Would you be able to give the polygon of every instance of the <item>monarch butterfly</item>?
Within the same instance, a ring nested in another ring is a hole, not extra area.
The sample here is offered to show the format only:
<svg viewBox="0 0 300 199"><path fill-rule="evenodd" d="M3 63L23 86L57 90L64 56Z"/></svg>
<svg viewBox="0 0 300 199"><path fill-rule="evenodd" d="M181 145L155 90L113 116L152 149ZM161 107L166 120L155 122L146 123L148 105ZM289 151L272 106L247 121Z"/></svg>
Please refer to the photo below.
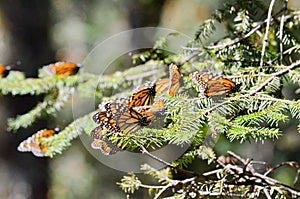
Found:
<svg viewBox="0 0 300 199"><path fill-rule="evenodd" d="M136 92L130 98L128 106L131 108L132 107L143 106L152 105L154 101L154 99L157 93L163 94L167 94L171 96L173 96L178 92L180 85L180 74L179 70L177 66L173 64L172 63L169 67L169 78L166 78L158 80L154 82L149 82L145 84L138 87Z"/></svg>
<svg viewBox="0 0 300 199"><path fill-rule="evenodd" d="M180 81L181 75L179 70L177 66L173 64L172 63L169 67L169 78L166 78L158 80L154 83L156 83L156 91L157 93L168 94L168 95L173 96L178 92L180 85Z"/></svg>
<svg viewBox="0 0 300 199"><path fill-rule="evenodd" d="M180 86L180 79L181 77L180 72L177 66L173 64L171 64L169 68L170 78L170 83L168 88L168 92L167 92L170 96L174 96L178 91Z"/></svg>
<svg viewBox="0 0 300 199"><path fill-rule="evenodd" d="M81 66L82 65L72 63L70 62L55 62L57 63L50 64L46 66L43 67L43 69L47 74L52 75L56 75L60 77L66 77L71 75L75 75L79 70Z"/></svg>
<svg viewBox="0 0 300 199"><path fill-rule="evenodd" d="M228 79L221 76L217 76L207 72L199 72L195 72L190 74L190 77L193 82L197 85L200 90L201 95L203 95L207 97L219 96L228 93L230 93L236 89L236 84L232 81Z"/></svg>
<svg viewBox="0 0 300 199"><path fill-rule="evenodd" d="M5 66L1 64L0 65L0 77L5 77L10 73L8 72L12 69L11 68L10 66Z"/></svg>
<svg viewBox="0 0 300 199"><path fill-rule="evenodd" d="M128 105L128 100L124 98L120 98L122 99L119 99L108 102L104 105L105 111L99 112L93 115L93 119L102 129L106 129L110 132L117 136L121 133L120 129L117 125L116 119L119 118L120 114L128 110L127 103ZM99 132L97 131L92 131L92 135L90 135L94 138L101 139L102 137L102 133L100 138L99 135L93 135L94 132Z"/></svg>
<svg viewBox="0 0 300 199"><path fill-rule="evenodd" d="M53 136L59 132L59 131L57 128L53 130L51 129L44 129L37 132L27 139L20 143L17 149L21 152L32 152L35 156L40 157L44 157L47 150L48 150L48 146L47 146L41 142L42 138L48 138Z"/></svg>
<svg viewBox="0 0 300 199"><path fill-rule="evenodd" d="M109 140L107 139L109 138L104 137L102 132L103 132L104 129L100 126L97 126L92 132L93 142L91 143L91 147L95 149L100 149L101 152L105 155L111 155L116 153L120 151L122 151L123 150L119 148Z"/></svg>
<svg viewBox="0 0 300 199"><path fill-rule="evenodd" d="M153 104L155 95L156 95L156 84L152 82L149 83L141 86L140 86L138 91L133 94L130 99L129 102L128 106L130 107L145 106Z"/></svg>
<svg viewBox="0 0 300 199"><path fill-rule="evenodd" d="M162 113L164 108L164 102L162 97L156 100L152 106L144 106L133 108L128 108L128 110L120 114L120 115L117 119L116 118L117 124L120 129L124 134L133 133L140 129L141 127L148 126L155 117Z"/></svg>

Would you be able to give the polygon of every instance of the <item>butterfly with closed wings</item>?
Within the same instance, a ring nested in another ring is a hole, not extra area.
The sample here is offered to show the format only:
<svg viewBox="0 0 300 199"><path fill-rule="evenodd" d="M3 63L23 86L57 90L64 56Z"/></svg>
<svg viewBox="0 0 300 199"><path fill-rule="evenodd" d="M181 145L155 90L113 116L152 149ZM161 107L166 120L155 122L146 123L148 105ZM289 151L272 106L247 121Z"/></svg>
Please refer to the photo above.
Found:
<svg viewBox="0 0 300 199"><path fill-rule="evenodd" d="M43 69L47 74L52 75L56 75L60 77L65 77L77 74L81 66L80 64L77 64L69 62L56 62L43 67Z"/></svg>
<svg viewBox="0 0 300 199"><path fill-rule="evenodd" d="M231 93L237 89L237 87L236 83L228 79L221 76L214 75L210 73L206 72L200 72L196 71L196 72L190 74L191 79L196 85L199 88L200 92L200 96L205 97L213 97Z"/></svg>
<svg viewBox="0 0 300 199"><path fill-rule="evenodd" d="M27 139L20 143L17 149L21 152L32 152L35 156L40 157L44 157L49 147L42 143L42 139L44 138L48 138L53 136L59 132L59 131L57 128L53 130L51 129L44 129L37 132Z"/></svg>

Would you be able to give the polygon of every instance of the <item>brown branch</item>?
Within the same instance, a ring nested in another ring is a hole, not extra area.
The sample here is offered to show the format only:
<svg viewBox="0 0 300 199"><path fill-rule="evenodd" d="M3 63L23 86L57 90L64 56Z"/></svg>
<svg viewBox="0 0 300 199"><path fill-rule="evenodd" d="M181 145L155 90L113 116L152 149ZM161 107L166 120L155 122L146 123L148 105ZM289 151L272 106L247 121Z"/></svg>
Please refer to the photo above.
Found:
<svg viewBox="0 0 300 199"><path fill-rule="evenodd" d="M298 170L299 168L299 166L297 162L292 161L290 162L285 162L281 163L270 169L266 172L265 171L264 175L267 176L279 168L284 167L282 166L287 166L295 168Z"/></svg>
<svg viewBox="0 0 300 199"><path fill-rule="evenodd" d="M167 166L184 174L186 174L192 176L196 176L200 178L204 179L204 176L200 174L187 170L179 168L174 166L170 163L150 153L145 147L141 146L140 145L141 149L141 152L151 158Z"/></svg>

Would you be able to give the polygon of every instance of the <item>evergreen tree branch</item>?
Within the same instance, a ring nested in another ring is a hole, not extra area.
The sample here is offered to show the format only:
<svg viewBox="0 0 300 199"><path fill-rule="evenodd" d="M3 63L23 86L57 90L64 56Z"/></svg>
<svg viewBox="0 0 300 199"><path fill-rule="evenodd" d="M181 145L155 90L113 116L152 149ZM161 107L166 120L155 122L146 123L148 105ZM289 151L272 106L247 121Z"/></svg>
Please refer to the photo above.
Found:
<svg viewBox="0 0 300 199"><path fill-rule="evenodd" d="M73 88L63 87L65 88L61 88L55 92L50 94L45 97L45 101L39 103L31 110L25 114L21 115L19 115L15 118L10 118L8 121L8 130L16 130L20 128L25 128L30 126L36 121L41 118L55 115L67 102L72 94L74 90Z"/></svg>
<svg viewBox="0 0 300 199"><path fill-rule="evenodd" d="M43 138L42 143L49 148L47 150L44 156L51 157L52 157L57 154L61 154L63 150L64 150L71 145L71 141L79 136L81 133L86 132L88 133L92 131L92 130L95 126L94 122L91 120L92 116L97 112L95 111L86 115L75 120L57 134L51 137L47 138Z"/></svg>
<svg viewBox="0 0 300 199"><path fill-rule="evenodd" d="M289 72L289 71L294 69L300 65L300 60L297 61L293 63L289 66L288 66L284 69L283 70L270 74L273 75L269 78L262 84L257 88L248 94L247 94L242 97L248 97L253 95L257 93L262 90L265 86L273 80L275 79L273 78L279 77Z"/></svg>
<svg viewBox="0 0 300 199"><path fill-rule="evenodd" d="M152 154L148 151L147 150L147 149L142 146L140 146L141 148L141 152L146 155L155 160L167 166L184 174L190 175L193 176L203 177L203 176L194 172L193 172L175 167L170 163Z"/></svg>
<svg viewBox="0 0 300 199"><path fill-rule="evenodd" d="M262 28L262 27L269 21L265 20L261 22L257 22L257 25L251 30L246 34L241 37L239 37L229 41L229 42L223 44L208 46L204 47L205 49L210 50L214 50L223 49L229 46L231 46L235 44L239 43L244 40L248 38L258 30ZM279 14L283 12L284 9L282 9L275 14L274 13L274 17L278 16ZM288 16L289 17L285 17L285 21L286 20L290 17ZM274 19L271 19L271 23L273 20Z"/></svg>

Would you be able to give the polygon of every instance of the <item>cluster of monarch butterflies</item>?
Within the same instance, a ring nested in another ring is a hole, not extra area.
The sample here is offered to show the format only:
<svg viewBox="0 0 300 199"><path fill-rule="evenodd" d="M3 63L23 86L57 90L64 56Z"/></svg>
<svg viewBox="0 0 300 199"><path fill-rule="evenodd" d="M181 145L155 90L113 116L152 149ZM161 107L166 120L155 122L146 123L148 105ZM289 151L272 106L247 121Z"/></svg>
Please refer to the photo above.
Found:
<svg viewBox="0 0 300 199"><path fill-rule="evenodd" d="M124 98L111 101L104 104L104 110L98 112L93 116L93 120L99 125L91 133L93 140L91 146L95 149L100 149L101 152L106 155L112 155L122 150L111 142L104 134L107 130L114 136L119 136L133 133L145 126L149 126L154 119L163 114L164 108L164 101L163 97L154 98L160 94L165 94L173 96L178 92L180 85L180 79L181 75L177 66L172 63L169 67L169 78L162 79L139 86L129 98Z"/></svg>
<svg viewBox="0 0 300 199"><path fill-rule="evenodd" d="M163 114L164 108L164 101L163 97L156 97L157 95L162 94L173 96L179 91L181 74L177 66L172 63L169 67L169 78L160 79L140 86L134 92L131 97L118 99L107 102L103 105L99 105L100 111L93 116L93 120L99 125L90 133L93 139L91 146L95 149L99 149L103 154L108 155L114 154L122 150L110 141L108 137L106 137L105 132L110 132L114 136L120 136L135 132L141 128L150 125L153 120ZM237 86L234 82L221 76L217 76L207 72L195 72L190 74L190 78L198 88L201 96L210 97L218 96L230 93L236 90ZM44 157L48 147L42 143L42 139L51 137L59 133L57 129L44 129L35 133L30 137L19 144L18 150L22 152L32 152L35 156ZM81 66L68 62L60 62L48 65L42 68L49 74L64 77L76 74ZM0 76L5 73L1 73L2 69L0 64Z"/></svg>

